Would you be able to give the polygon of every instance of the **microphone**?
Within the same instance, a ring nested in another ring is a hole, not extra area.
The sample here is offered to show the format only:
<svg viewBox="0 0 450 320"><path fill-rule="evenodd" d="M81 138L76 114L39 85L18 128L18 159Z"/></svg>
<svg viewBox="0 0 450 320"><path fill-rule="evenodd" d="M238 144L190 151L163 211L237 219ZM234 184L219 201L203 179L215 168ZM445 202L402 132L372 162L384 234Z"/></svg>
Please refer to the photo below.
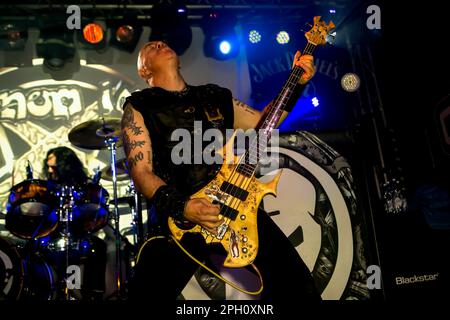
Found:
<svg viewBox="0 0 450 320"><path fill-rule="evenodd" d="M95 168L95 173L92 179L93 183L94 184L98 184L101 178L102 172L98 166L96 170Z"/></svg>
<svg viewBox="0 0 450 320"><path fill-rule="evenodd" d="M33 170L31 164L29 160L27 160L26 170L26 174L27 180L32 180L33 178Z"/></svg>

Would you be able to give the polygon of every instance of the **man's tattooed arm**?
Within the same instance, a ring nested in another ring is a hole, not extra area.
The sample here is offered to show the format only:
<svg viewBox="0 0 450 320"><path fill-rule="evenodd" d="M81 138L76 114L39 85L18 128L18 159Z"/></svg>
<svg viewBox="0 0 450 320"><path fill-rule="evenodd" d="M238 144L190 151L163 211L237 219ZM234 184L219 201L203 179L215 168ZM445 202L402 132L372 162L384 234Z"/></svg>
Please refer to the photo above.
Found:
<svg viewBox="0 0 450 320"><path fill-rule="evenodd" d="M137 162L138 162L144 159L142 151L133 152L137 148L141 149L147 143L142 139L143 134L143 130L141 126L138 126L135 120L134 112L131 106L127 105L124 110L124 113L122 119L122 135L125 152L128 161L128 165L130 170L135 166Z"/></svg>
<svg viewBox="0 0 450 320"><path fill-rule="evenodd" d="M245 130L255 128L262 116L268 111L270 106L271 106L272 102L267 105L262 112L254 109L246 104L234 98L233 99L234 121L234 129L241 129ZM282 115L277 125L278 126L285 119L289 112L283 111Z"/></svg>
<svg viewBox="0 0 450 320"><path fill-rule="evenodd" d="M259 111L252 108L246 104L234 98L233 99L234 121L234 129L241 129L245 130L255 128L258 122L261 117L261 113Z"/></svg>
<svg viewBox="0 0 450 320"><path fill-rule="evenodd" d="M122 119L122 128L125 128L130 129L135 136L139 135L143 133L142 129L139 125L138 127L134 118L134 113L131 106L127 105L125 108L124 113Z"/></svg>
<svg viewBox="0 0 450 320"><path fill-rule="evenodd" d="M150 199L159 186L166 184L160 178L153 173L153 168L151 142L150 136L145 124L141 113L135 110L131 104L129 104L124 108L124 112L121 123L123 144L131 177L138 191L142 193L146 198Z"/></svg>

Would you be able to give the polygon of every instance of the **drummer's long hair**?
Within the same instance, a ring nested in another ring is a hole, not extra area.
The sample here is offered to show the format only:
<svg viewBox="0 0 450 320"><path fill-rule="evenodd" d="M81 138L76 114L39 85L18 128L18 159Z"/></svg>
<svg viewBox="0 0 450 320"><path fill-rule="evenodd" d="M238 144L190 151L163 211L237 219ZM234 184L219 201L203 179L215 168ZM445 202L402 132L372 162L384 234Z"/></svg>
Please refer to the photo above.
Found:
<svg viewBox="0 0 450 320"><path fill-rule="evenodd" d="M58 182L63 184L72 185L77 185L81 184L86 183L88 178L82 163L78 157L73 150L67 147L61 146L63 147L58 147L48 150L43 166L43 172L49 180L49 177L47 160L50 154L54 154L56 158L56 170L58 177Z"/></svg>

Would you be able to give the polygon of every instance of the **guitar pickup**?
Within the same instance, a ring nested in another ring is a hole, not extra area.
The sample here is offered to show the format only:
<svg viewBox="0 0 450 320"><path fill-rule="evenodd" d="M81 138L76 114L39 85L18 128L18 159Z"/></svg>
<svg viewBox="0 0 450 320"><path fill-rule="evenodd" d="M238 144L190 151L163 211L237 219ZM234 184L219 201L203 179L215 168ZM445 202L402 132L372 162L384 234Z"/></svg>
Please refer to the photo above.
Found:
<svg viewBox="0 0 450 320"><path fill-rule="evenodd" d="M246 200L249 194L249 192L245 190L226 181L224 181L219 190L234 197L242 201Z"/></svg>
<svg viewBox="0 0 450 320"><path fill-rule="evenodd" d="M238 215L238 210L232 208L222 203L217 201L213 201L212 203L214 204L218 204L221 206L220 213L221 215L234 221L235 221Z"/></svg>

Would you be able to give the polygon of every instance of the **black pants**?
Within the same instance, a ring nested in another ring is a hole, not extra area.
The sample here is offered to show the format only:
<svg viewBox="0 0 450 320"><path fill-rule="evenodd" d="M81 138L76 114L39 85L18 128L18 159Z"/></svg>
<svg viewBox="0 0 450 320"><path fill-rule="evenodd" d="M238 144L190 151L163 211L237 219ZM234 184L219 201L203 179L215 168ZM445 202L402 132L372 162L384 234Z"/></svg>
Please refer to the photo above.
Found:
<svg viewBox="0 0 450 320"><path fill-rule="evenodd" d="M290 242L284 234L267 214L261 210L258 214L257 220L259 240L259 251L254 263L261 272L264 283L264 289L261 295L261 300L268 300L291 301L300 299L317 301L321 299L315 287L313 279L308 269ZM134 270L134 274L129 285L129 300L148 300L176 299L189 281L199 266L188 257L173 241L166 238L159 238L149 242L142 248L139 260ZM200 260L207 260L211 251L200 234L188 234L183 237L182 244L193 256Z"/></svg>

